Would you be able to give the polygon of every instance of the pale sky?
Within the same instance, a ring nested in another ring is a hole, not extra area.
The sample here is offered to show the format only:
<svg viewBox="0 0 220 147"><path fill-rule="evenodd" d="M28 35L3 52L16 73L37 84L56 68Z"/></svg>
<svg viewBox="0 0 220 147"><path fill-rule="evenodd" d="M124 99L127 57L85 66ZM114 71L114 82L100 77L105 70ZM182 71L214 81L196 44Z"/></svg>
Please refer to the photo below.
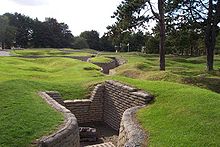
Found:
<svg viewBox="0 0 220 147"><path fill-rule="evenodd" d="M111 17L119 4L120 4L121 0L0 0L0 15L1 15L7 12L12 13L17 12L31 17L32 18L37 18L42 21L47 17L51 17L56 18L58 22L62 22L67 23L74 36L78 35L82 32L88 30L96 30L102 35L107 31L106 27L114 23L114 21Z"/></svg>

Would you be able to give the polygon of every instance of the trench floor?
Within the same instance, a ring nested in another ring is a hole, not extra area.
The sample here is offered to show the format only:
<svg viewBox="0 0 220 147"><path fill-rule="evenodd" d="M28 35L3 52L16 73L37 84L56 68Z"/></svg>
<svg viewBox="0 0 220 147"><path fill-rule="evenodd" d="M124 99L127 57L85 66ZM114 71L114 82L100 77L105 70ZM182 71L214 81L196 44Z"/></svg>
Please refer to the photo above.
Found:
<svg viewBox="0 0 220 147"><path fill-rule="evenodd" d="M96 123L91 123L79 124L79 127L91 127L96 129L97 133L97 139L98 137L97 141L93 142L80 142L80 146L83 147L85 146L98 144L102 143L106 143L110 142L114 145L116 146L117 144L118 136L118 132L113 129L105 123L103 122L94 122Z"/></svg>

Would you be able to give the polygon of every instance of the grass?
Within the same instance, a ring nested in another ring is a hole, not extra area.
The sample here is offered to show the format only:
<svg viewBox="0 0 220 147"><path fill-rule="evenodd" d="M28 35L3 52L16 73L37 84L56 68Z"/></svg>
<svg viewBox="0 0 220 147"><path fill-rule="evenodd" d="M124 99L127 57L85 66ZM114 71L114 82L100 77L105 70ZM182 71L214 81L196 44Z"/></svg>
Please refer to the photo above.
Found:
<svg viewBox="0 0 220 147"><path fill-rule="evenodd" d="M116 69L116 74L122 76L128 77L136 79L146 80L161 81L167 81L186 84L200 86L198 87L209 89L216 92L220 93L220 56L218 55L215 56L214 67L216 70L212 72L208 72L205 70L206 66L206 59L204 56L198 57L187 57L171 56L166 56L166 71L159 71L159 66L158 55L146 55L138 53L121 53L120 55L127 60L127 64L121 66Z"/></svg>
<svg viewBox="0 0 220 147"><path fill-rule="evenodd" d="M91 85L98 83L107 79L114 79L138 87L151 93L156 97L154 102L138 112L137 117L139 121L148 134L149 138L148 142L150 146L218 146L220 143L220 134L219 130L220 116L220 94L216 93L220 88L220 75L219 71L220 63L220 56L215 56L215 67L216 71L210 72L205 72L205 57L185 57L167 56L167 71L158 71L158 55L146 55L138 53L104 53L98 56L99 60L109 56L121 56L128 62L117 68L115 76L106 76L100 72L100 68L90 63L82 62L77 60L57 57L53 58L45 58L31 59L11 57L0 57L0 109L0 146L28 146L31 142L40 137L51 132L61 123L63 119L62 115L58 113L48 106L36 93L40 91L52 90L59 91L64 99L74 99L85 98L88 94ZM58 56L64 52L59 50L27 50L23 51L19 51L18 55L52 55L57 54ZM65 53L65 55L75 54L76 55L87 53L92 54L93 50L87 50L80 52L73 52L69 49L64 50L70 53Z"/></svg>
<svg viewBox="0 0 220 147"><path fill-rule="evenodd" d="M91 56L92 54L91 50L74 51L73 49L59 49L61 50L56 49L52 49L48 48L49 49L31 49L19 50L15 50L11 51L12 56L13 55L20 56Z"/></svg>
<svg viewBox="0 0 220 147"><path fill-rule="evenodd" d="M94 57L90 59L90 62L95 63L108 63L112 61L112 59L107 57L97 56L99 57Z"/></svg>
<svg viewBox="0 0 220 147"><path fill-rule="evenodd" d="M53 131L63 120L63 116L54 110L40 98L36 93L39 91L53 90L61 92L61 95L66 99L76 99L85 97L88 92L88 87L93 82L103 79L103 74L99 71L100 68L92 64L83 62L76 60L64 58L51 58L29 59L10 57L1 57L0 60L0 101L0 146L27 146L36 139Z"/></svg>
<svg viewBox="0 0 220 147"><path fill-rule="evenodd" d="M149 141L148 139L149 146L201 146L218 146L220 143L220 128L219 123L220 125L220 94L214 93L214 92L196 87L180 84L162 81L152 81L132 79L127 78L117 77L116 79L120 80L150 92L154 94L156 97L155 101L151 104L138 112L137 116L139 121L144 129L145 129L149 136Z"/></svg>

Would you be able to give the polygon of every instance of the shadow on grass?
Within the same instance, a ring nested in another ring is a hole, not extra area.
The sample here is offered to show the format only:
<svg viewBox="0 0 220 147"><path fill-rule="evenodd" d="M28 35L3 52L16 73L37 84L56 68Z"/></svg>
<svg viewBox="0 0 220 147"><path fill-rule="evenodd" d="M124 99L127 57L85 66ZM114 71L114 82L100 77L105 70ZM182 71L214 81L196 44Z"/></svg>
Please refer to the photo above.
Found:
<svg viewBox="0 0 220 147"><path fill-rule="evenodd" d="M220 93L220 78L216 78L200 77L189 77L191 78L186 78L182 81L184 81L184 83L191 84L204 88L208 89L215 92Z"/></svg>

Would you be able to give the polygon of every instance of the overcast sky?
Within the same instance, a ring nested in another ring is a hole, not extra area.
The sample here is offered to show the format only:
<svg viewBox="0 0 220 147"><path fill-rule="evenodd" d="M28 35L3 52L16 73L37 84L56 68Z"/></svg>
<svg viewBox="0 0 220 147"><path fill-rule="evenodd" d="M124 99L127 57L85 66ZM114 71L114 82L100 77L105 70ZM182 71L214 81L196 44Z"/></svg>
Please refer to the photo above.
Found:
<svg viewBox="0 0 220 147"><path fill-rule="evenodd" d="M56 18L59 22L63 22L69 25L69 27L73 34L75 36L86 30L97 30L101 35L106 31L106 27L115 21L111 17L119 4L120 4L121 0L0 0L0 15L1 15L7 12L13 13L16 12L24 14L33 18L37 18L42 21L47 17L52 17Z"/></svg>

